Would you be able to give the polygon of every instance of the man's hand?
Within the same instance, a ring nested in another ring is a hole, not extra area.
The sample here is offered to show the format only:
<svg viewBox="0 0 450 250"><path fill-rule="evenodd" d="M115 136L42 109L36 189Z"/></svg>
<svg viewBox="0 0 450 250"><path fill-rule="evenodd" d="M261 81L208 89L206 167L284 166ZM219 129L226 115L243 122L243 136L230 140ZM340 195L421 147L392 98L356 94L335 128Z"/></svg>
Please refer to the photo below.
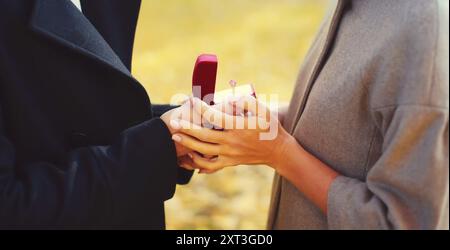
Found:
<svg viewBox="0 0 450 250"><path fill-rule="evenodd" d="M161 116L161 118L164 122L168 128L172 135L176 132L175 128L177 127L176 120L188 118L189 121L193 121L195 119L188 117L191 115L193 108L192 110L192 105L190 101L188 100L181 106L177 108L168 111ZM178 143L174 140L176 148L177 156L178 157L184 156L188 154L191 150L185 147Z"/></svg>
<svg viewBox="0 0 450 250"><path fill-rule="evenodd" d="M165 123L171 133L171 134L175 134L182 127L179 123L180 120L187 121L193 124L200 126L205 125L205 120L202 121L202 117L199 112L195 112L193 104L193 98L187 100L179 107L166 112L160 117ZM183 146L176 141L180 136L176 135L172 137L172 138L175 143L177 153L177 157L187 156L188 153L192 152L192 150ZM232 115L236 113L236 109L227 103L223 104L218 104L211 107L216 110L227 113Z"/></svg>

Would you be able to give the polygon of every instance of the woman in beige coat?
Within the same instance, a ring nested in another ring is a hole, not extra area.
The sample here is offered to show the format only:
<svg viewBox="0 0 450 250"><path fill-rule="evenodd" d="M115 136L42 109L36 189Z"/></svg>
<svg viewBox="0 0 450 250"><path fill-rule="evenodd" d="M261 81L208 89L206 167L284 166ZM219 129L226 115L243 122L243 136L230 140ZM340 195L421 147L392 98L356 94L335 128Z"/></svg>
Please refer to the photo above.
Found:
<svg viewBox="0 0 450 250"><path fill-rule="evenodd" d="M305 60L288 111L283 116L283 127L277 127L277 136L272 140L261 140L260 135L269 128L254 128L238 129L227 125L240 121L249 124L253 121L264 122L272 129L279 124L273 115L264 115L264 106L251 107L249 98L243 98L255 116L233 117L213 109L198 100L194 102L196 110L211 123L226 129L222 131L188 127L185 121L173 121L173 128L181 130L172 138L177 142L200 153L191 153L192 159L181 163L188 168L200 168L205 172L213 172L224 167L240 164L267 164L276 170L269 224L269 228L278 229L449 229L449 157L448 139L449 101L448 0L339 0L322 27ZM244 108L242 100L232 104L237 108ZM212 159L201 155L219 155Z"/></svg>

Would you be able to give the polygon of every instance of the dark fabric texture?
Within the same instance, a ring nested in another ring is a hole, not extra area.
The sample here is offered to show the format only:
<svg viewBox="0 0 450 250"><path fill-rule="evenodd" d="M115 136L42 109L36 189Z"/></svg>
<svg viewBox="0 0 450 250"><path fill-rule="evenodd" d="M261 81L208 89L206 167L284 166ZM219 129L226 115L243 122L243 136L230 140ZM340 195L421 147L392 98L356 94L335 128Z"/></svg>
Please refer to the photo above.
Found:
<svg viewBox="0 0 450 250"><path fill-rule="evenodd" d="M183 185L188 184L193 174L193 171L188 170L181 168L179 168L177 172L177 183ZM172 109L179 107L180 106L166 105L161 105L155 104L157 105L152 105L153 116L158 117L162 116L165 113L171 110Z"/></svg>
<svg viewBox="0 0 450 250"><path fill-rule="evenodd" d="M168 129L159 118L153 116L151 104L144 88L130 74L132 48L140 1L82 1L84 15L68 0L22 0L12 1L0 0L0 227L23 226L111 228L129 228L164 229L164 201L172 197L174 193L178 171L175 148ZM187 182L191 175L186 175L183 183Z"/></svg>

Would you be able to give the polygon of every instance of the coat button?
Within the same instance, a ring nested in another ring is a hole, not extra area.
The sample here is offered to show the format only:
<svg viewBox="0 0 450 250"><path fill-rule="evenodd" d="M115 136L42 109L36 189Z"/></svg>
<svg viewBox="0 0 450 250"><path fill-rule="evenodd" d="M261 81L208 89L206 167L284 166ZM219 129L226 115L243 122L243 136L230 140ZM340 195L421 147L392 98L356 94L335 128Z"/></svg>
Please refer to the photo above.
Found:
<svg viewBox="0 0 450 250"><path fill-rule="evenodd" d="M80 147L84 147L89 145L89 141L88 136L84 133L79 132L75 132L71 134L70 139L70 143L73 147L77 148Z"/></svg>

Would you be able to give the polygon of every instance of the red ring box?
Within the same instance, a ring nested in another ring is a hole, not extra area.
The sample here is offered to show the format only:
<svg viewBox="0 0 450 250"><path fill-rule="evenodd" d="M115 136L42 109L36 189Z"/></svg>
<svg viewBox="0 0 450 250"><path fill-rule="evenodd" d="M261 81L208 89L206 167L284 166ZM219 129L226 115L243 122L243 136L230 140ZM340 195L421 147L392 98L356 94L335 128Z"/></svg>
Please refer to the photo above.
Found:
<svg viewBox="0 0 450 250"><path fill-rule="evenodd" d="M192 89L194 97L196 97L211 105L214 104L214 95L216 82L218 63L217 56L210 54L203 54L197 57L193 73L192 84Z"/></svg>

